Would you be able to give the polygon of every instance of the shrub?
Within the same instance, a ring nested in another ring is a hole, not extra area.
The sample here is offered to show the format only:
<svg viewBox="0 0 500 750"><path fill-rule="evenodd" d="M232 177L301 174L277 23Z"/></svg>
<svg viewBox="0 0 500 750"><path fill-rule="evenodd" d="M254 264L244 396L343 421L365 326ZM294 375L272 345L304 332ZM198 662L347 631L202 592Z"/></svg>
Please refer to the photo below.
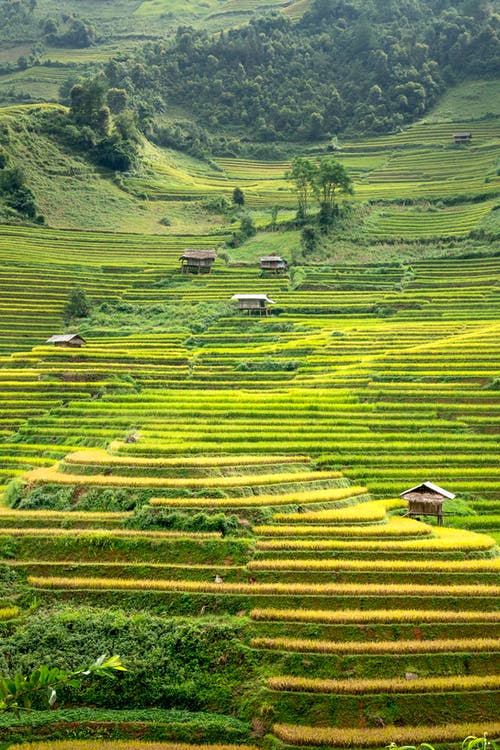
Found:
<svg viewBox="0 0 500 750"><path fill-rule="evenodd" d="M69 298L64 310L65 320L69 321L73 318L84 318L89 317L91 310L91 304L87 297L85 290L81 287L74 287L71 292Z"/></svg>

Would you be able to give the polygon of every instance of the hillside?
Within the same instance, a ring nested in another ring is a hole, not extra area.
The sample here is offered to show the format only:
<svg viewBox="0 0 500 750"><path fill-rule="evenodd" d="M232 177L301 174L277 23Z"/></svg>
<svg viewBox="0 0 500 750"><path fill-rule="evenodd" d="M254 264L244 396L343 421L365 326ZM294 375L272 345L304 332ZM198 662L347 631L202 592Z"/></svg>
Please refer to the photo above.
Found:
<svg viewBox="0 0 500 750"><path fill-rule="evenodd" d="M101 655L118 655L127 669L112 680L85 675L69 684L35 694L31 712L0 710L0 742L19 750L362 750L431 743L439 750L495 750L461 745L466 736L500 738L498 609L500 554L499 408L500 156L499 16L497 3L405 0L400 3L351 0L78 0L0 0L5 25L0 31L0 320L0 676L27 675L41 664L64 669L83 669ZM400 494L426 481L445 489L444 516L425 515ZM216 252L210 273L190 274L180 264L186 250ZM233 295L268 295L269 306L257 315L239 309ZM46 340L54 334L79 332L83 347L55 346ZM282 274L262 270L260 258L277 253L288 262Z"/></svg>
<svg viewBox="0 0 500 750"><path fill-rule="evenodd" d="M242 188L257 227L269 225L272 206L278 206L278 221L287 221L293 216L296 200L293 183L285 178L292 159L271 160L218 157L207 162L171 149L160 147L143 138L140 146L141 164L118 179L113 171L101 168L83 152L57 139L43 121L51 106L26 105L1 109L0 122L12 163L22 165L40 211L50 227L72 229L94 229L153 234L191 234L196 223L196 232L230 234L235 218L233 214L215 209L211 199L223 195L230 202L234 186ZM498 147L500 87L496 81L473 81L457 86L451 90L423 120L394 135L340 141L336 156L352 175L359 215L326 252L328 257L341 246L357 247L362 258L365 246L386 241L402 245L408 240L425 242L427 256L441 252L433 247L445 238L498 237L497 207L500 179L498 172ZM261 250L281 249L283 236L259 235L253 245L234 253L235 258L256 257ZM468 130L474 134L472 143L462 148L453 144L453 132ZM326 149L318 149L317 159L328 157ZM283 243L290 246L292 234Z"/></svg>

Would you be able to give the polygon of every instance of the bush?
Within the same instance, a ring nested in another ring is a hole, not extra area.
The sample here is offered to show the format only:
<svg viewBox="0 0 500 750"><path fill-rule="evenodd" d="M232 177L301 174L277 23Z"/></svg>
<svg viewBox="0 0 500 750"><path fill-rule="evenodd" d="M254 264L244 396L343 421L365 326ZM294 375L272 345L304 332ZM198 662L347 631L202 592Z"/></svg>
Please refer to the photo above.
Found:
<svg viewBox="0 0 500 750"><path fill-rule="evenodd" d="M247 534L248 532L235 515L227 515L223 513L211 514L200 513L192 514L179 511L175 512L159 509L154 509L149 506L141 507L125 525L130 528L146 530L160 530L165 529L192 532L220 532L223 536L236 535L240 532Z"/></svg>
<svg viewBox="0 0 500 750"><path fill-rule="evenodd" d="M91 310L91 305L83 288L81 287L74 287L71 292L69 299L64 309L64 317L67 322L73 318L84 318L89 317Z"/></svg>
<svg viewBox="0 0 500 750"><path fill-rule="evenodd" d="M252 654L243 644L239 627L233 624L201 621L189 623L143 613L130 616L119 610L114 611L64 608L60 610L34 613L12 633L3 637L0 667L2 674L17 671L27 672L44 663L49 652L53 655L52 666L60 668L75 668L94 658L96 653L118 653L127 671L117 676L110 691L108 680L95 680L76 688L65 687L59 692L64 703L121 709L156 707L234 713L244 683L252 679Z"/></svg>

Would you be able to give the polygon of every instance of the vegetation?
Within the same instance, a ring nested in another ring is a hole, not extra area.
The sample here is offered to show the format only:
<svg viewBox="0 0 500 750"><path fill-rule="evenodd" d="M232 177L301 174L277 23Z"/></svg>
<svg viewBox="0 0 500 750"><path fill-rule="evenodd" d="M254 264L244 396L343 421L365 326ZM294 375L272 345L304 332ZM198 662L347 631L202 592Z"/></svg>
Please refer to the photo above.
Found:
<svg viewBox="0 0 500 750"><path fill-rule="evenodd" d="M466 734L498 736L498 582L500 529L498 447L498 123L498 4L466 1L364 2L356 0L120 0L115 3L80 2L77 12L55 6L54 0L0 2L0 101L10 104L0 111L0 544L0 674L39 675L47 698L47 680L73 674L99 654L119 653L127 668L112 684L97 680L59 686L57 711L33 699L30 713L1 715L0 732L15 741L87 748L156 746L171 750L265 746L379 748L394 742L459 743ZM408 518L400 493L427 478L458 495L445 503L445 526L432 517ZM244 292L266 294L274 301L267 316L241 315L230 298ZM211 273L181 273L180 257L186 249L216 251ZM47 339L67 326L88 341L82 348L48 346ZM261 273L259 259L275 253L289 263L284 274ZM455 144L453 133L472 132L471 142ZM489 750L485 742L462 750Z"/></svg>
<svg viewBox="0 0 500 750"><path fill-rule="evenodd" d="M37 668L27 677L19 673L12 677L0 677L0 712L13 712L18 714L22 711L29 711L33 704L44 704L48 708L53 707L57 700L57 690L62 687L67 686L74 688L79 688L83 679L90 676L98 676L113 677L116 671L126 671L117 656L107 657L103 655L88 666L82 667L71 672L43 665Z"/></svg>
<svg viewBox="0 0 500 750"><path fill-rule="evenodd" d="M271 142L285 138L289 140L315 140L346 131L387 132L423 114L443 90L445 78L456 79L458 62L462 73L486 74L494 72L498 63L497 16L479 3L470 8L464 3L451 8L438 2L425 5L410 0L404 4L388 4L313 0L308 11L295 23L278 14L252 20L249 24L214 36L185 26L178 28L174 45L158 43L147 45L129 62L112 61L104 69L113 86L125 87L128 82L132 96L143 97L146 91L157 97L162 107L181 104L209 129L242 127L256 132L257 140ZM135 65L132 78L127 72L130 65ZM233 145L223 141L219 149ZM292 72L286 76L281 75L284 69Z"/></svg>

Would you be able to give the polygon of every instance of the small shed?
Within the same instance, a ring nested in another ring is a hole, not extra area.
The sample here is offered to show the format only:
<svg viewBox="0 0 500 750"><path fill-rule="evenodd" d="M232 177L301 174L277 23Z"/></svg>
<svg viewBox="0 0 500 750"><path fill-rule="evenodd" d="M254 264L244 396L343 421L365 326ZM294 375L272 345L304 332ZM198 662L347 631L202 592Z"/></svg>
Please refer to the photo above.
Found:
<svg viewBox="0 0 500 750"><path fill-rule="evenodd" d="M257 293L259 294L237 294L233 295L232 299L237 301L239 311L247 311L249 315L255 313L261 315L266 315L270 312L267 306L269 304L275 304L275 302L266 295L268 294Z"/></svg>
<svg viewBox="0 0 500 750"><path fill-rule="evenodd" d="M453 136L455 144L460 144L470 142L472 137L472 133L469 131L465 131L467 132L458 132L453 134Z"/></svg>
<svg viewBox="0 0 500 750"><path fill-rule="evenodd" d="M268 271L278 275L285 273L287 269L287 261L278 255L269 255L269 256L260 257L261 271Z"/></svg>
<svg viewBox="0 0 500 750"><path fill-rule="evenodd" d="M64 334L60 335L54 335L49 338L45 343L53 343L57 347L80 347L87 343L85 339L78 334Z"/></svg>
<svg viewBox="0 0 500 750"><path fill-rule="evenodd" d="M195 250L187 249L180 258L182 271L184 273L192 273L196 274L205 273L210 273L211 268L213 263L216 258L216 253L214 249L200 250Z"/></svg>
<svg viewBox="0 0 500 750"><path fill-rule="evenodd" d="M409 502L409 509L407 514L409 517L418 516L433 516L437 517L440 527L443 523L443 504L445 500L455 498L454 494L428 481L402 492L401 497Z"/></svg>

